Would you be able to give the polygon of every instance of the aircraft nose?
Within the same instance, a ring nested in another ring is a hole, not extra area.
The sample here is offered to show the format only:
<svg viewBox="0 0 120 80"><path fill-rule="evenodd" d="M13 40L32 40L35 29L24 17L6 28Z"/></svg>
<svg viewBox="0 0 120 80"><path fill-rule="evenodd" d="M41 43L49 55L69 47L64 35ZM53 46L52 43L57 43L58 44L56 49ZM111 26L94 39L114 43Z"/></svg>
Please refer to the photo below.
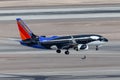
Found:
<svg viewBox="0 0 120 80"><path fill-rule="evenodd" d="M101 37L100 40L101 41L108 42L108 39L106 38Z"/></svg>
<svg viewBox="0 0 120 80"><path fill-rule="evenodd" d="M106 38L104 38L103 41L108 42L108 39Z"/></svg>

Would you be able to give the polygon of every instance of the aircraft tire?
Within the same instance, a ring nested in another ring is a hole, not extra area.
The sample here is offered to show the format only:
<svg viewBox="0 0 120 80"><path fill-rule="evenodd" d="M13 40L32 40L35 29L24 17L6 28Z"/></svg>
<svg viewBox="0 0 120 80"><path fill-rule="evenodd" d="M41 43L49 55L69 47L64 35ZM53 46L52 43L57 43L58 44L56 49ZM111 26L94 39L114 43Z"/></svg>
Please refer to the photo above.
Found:
<svg viewBox="0 0 120 80"><path fill-rule="evenodd" d="M61 53L61 50L59 49L55 51L58 53Z"/></svg>
<svg viewBox="0 0 120 80"><path fill-rule="evenodd" d="M68 50L64 52L66 53L64 54L69 55L69 51Z"/></svg>

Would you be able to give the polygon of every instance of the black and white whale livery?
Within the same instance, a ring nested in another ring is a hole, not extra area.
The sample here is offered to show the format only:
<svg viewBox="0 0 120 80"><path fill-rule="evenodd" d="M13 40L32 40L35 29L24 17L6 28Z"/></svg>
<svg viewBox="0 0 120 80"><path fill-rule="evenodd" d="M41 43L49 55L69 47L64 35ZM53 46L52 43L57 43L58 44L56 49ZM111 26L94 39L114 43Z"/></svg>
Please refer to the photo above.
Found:
<svg viewBox="0 0 120 80"><path fill-rule="evenodd" d="M67 56L70 52L69 51L70 48L72 48L77 51L82 50L86 50L90 47L87 46L91 45L95 45L96 46L96 50L98 50L100 45L104 44L104 43L108 42L108 39L104 38L103 36L94 34L83 35L79 35L63 36L53 36L49 37L43 36L39 36L35 35L23 21L19 18L15 19L17 20L18 29L20 34L21 39L20 43L23 45L36 48L49 49L56 49L57 54L58 53L61 53L61 50L64 49L65 49L65 53Z"/></svg>

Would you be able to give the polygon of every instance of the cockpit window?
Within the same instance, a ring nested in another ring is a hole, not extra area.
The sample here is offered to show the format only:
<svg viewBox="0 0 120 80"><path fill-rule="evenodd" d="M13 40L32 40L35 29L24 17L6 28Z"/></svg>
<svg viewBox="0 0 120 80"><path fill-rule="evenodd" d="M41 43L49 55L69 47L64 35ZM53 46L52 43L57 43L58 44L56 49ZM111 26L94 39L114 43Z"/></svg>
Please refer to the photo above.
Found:
<svg viewBox="0 0 120 80"><path fill-rule="evenodd" d="M90 36L90 38L98 40L96 39L100 39L99 38L98 36Z"/></svg>

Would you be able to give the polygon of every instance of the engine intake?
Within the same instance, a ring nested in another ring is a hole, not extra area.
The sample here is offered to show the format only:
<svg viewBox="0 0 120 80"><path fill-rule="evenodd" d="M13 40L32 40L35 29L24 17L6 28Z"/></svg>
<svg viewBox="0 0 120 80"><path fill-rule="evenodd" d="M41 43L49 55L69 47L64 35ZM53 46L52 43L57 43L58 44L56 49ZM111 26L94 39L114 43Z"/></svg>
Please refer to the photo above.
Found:
<svg viewBox="0 0 120 80"><path fill-rule="evenodd" d="M80 44L77 46L78 50L87 50L88 49L88 45L84 44Z"/></svg>

